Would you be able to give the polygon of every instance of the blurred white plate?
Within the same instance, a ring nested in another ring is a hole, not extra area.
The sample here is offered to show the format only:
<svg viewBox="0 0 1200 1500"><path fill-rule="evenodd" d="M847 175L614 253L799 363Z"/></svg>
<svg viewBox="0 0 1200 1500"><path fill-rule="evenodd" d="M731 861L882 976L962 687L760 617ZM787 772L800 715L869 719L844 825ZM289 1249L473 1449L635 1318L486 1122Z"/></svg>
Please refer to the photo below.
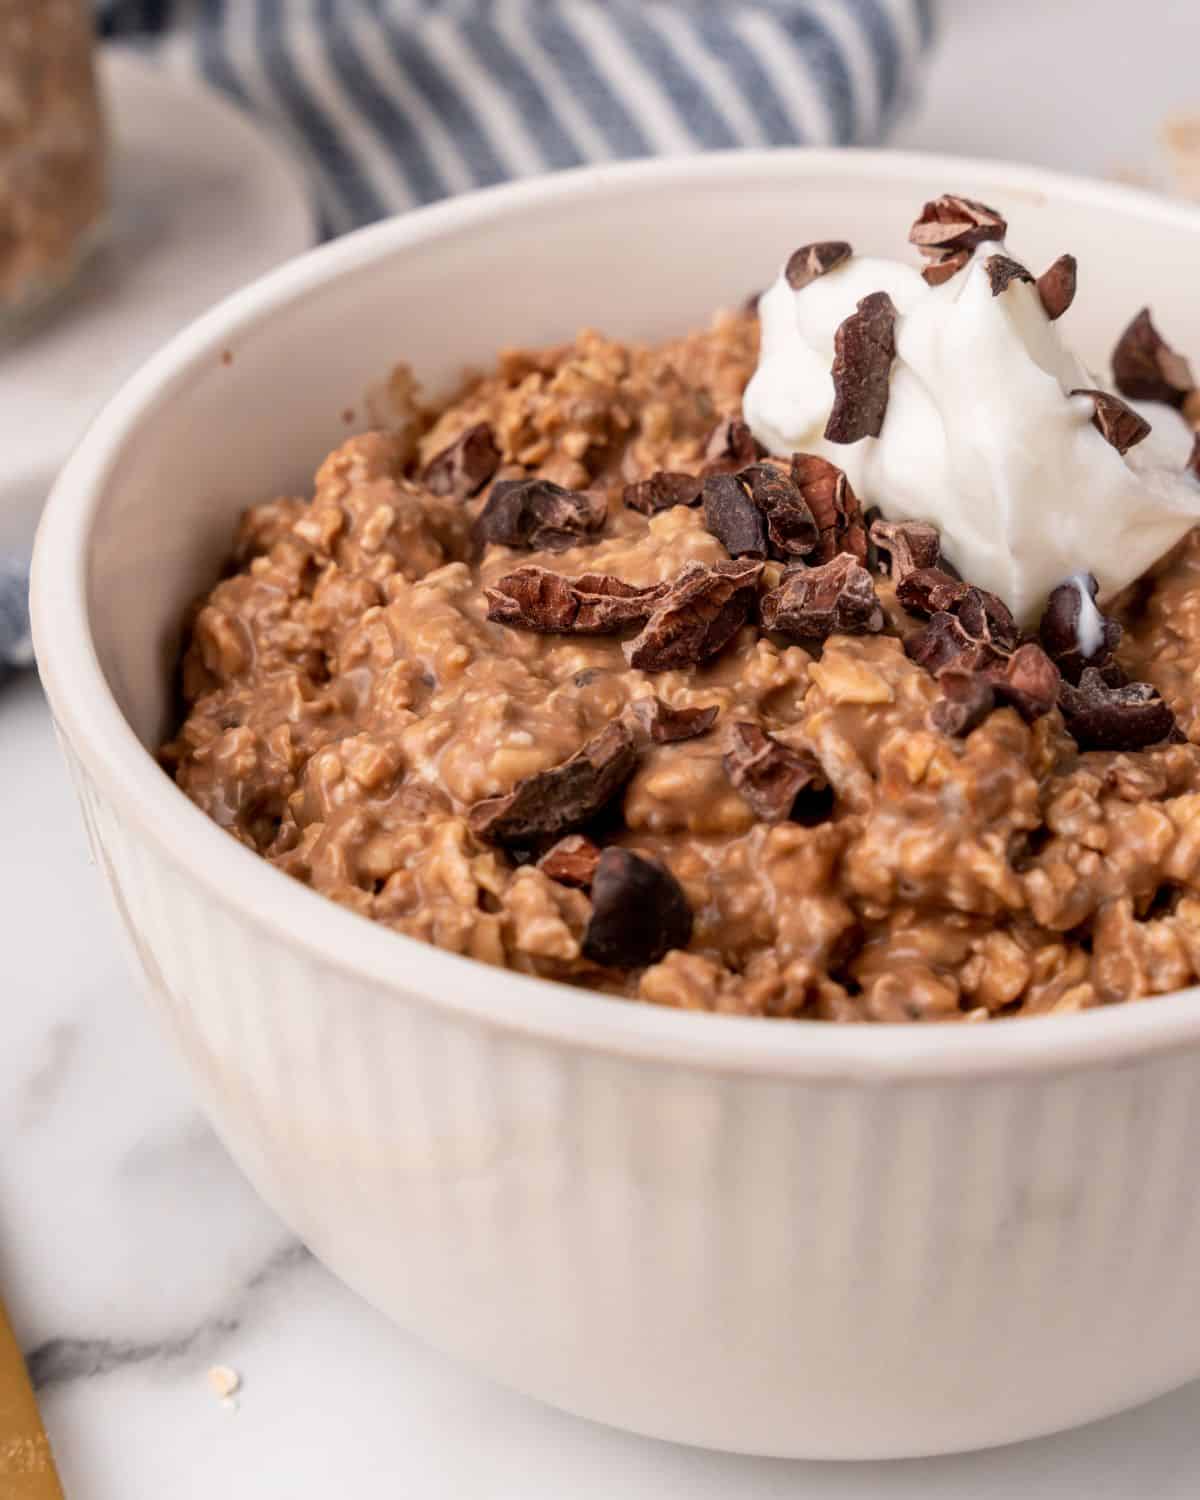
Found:
<svg viewBox="0 0 1200 1500"><path fill-rule="evenodd" d="M112 137L113 205L107 247L89 267L67 303L15 344L0 350L0 551L26 549L51 482L95 413L122 382L161 343L214 302L314 243L316 222L298 167L239 111L202 84L170 74L127 50L109 49L102 55L101 72Z"/></svg>

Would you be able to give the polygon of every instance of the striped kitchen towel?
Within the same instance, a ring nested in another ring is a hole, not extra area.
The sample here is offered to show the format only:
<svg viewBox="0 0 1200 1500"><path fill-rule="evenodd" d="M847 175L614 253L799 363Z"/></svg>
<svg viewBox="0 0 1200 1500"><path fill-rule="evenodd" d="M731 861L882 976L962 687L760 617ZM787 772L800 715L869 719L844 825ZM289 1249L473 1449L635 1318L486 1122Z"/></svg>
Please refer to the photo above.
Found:
<svg viewBox="0 0 1200 1500"><path fill-rule="evenodd" d="M103 34L144 47L175 72L200 74L260 119L305 166L326 234L333 235L393 212L499 181L595 161L739 146L858 143L880 139L911 96L933 31L933 0L96 0ZM25 567L0 561L0 664L29 660Z"/></svg>
<svg viewBox="0 0 1200 1500"><path fill-rule="evenodd" d="M0 555L0 686L11 672L32 665L33 656L28 603L29 570L25 559Z"/></svg>
<svg viewBox="0 0 1200 1500"><path fill-rule="evenodd" d="M592 161L744 145L861 143L881 138L910 95L932 31L932 0L190 0L105 0L102 21L110 36L142 38L174 69L199 71L271 127L306 165L327 233L335 233L407 207L503 180Z"/></svg>

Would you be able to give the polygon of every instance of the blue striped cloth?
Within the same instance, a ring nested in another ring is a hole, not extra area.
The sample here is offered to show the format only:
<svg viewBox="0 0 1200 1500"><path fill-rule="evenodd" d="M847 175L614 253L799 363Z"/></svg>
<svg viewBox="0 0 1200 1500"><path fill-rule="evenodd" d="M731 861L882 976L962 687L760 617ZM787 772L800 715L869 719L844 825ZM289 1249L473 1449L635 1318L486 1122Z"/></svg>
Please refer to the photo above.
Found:
<svg viewBox="0 0 1200 1500"><path fill-rule="evenodd" d="M933 31L933 0L97 0L103 34L150 49L171 71L200 74L259 118L304 164L327 236L386 215L480 186L593 161L743 146L860 143L881 139L912 93ZM0 663L29 659L22 570L0 562Z"/></svg>

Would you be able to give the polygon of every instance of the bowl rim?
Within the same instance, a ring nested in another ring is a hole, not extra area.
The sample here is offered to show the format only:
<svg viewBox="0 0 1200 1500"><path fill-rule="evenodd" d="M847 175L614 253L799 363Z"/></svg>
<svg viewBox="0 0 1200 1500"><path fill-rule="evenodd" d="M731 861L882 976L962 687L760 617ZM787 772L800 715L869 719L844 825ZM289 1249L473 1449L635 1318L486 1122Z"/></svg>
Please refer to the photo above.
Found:
<svg viewBox="0 0 1200 1500"><path fill-rule="evenodd" d="M1104 1066L1200 1042L1200 985L1154 999L1067 1015L1024 1018L997 1027L953 1023L837 1024L693 1013L627 1000L491 966L397 934L302 886L232 839L183 795L133 733L101 671L88 620L87 563L96 509L124 445L166 403L192 370L257 324L319 286L451 232L488 225L541 205L612 191L708 180L715 187L757 174L795 186L797 179L886 176L917 181L987 178L997 192L1105 206L1200 233L1200 210L1144 191L1013 163L930 153L802 147L726 152L584 167L484 189L388 219L305 253L234 293L179 333L126 382L91 425L54 486L37 535L30 598L37 660L59 733L121 818L180 874L204 887L211 898L347 977L504 1031L656 1063L780 1078L835 1081L971 1079Z"/></svg>

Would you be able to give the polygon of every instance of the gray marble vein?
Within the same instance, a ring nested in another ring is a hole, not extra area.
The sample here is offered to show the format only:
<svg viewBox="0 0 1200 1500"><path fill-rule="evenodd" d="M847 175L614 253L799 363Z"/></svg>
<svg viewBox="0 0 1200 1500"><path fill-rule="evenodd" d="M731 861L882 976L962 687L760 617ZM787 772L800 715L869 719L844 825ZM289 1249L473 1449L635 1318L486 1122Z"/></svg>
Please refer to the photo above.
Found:
<svg viewBox="0 0 1200 1500"><path fill-rule="evenodd" d="M72 1062L79 1045L79 1028L71 1022L56 1022L48 1028L40 1057L29 1074L18 1086L15 1092L15 1125L18 1130L34 1128L46 1118L68 1078Z"/></svg>
<svg viewBox="0 0 1200 1500"><path fill-rule="evenodd" d="M165 1363L201 1351L240 1329L252 1303L265 1287L312 1260L311 1254L300 1241L291 1241L277 1250L239 1287L229 1306L177 1335L158 1340L141 1341L112 1338L52 1337L28 1352L26 1358L33 1386L40 1391L106 1375L130 1366L154 1362Z"/></svg>
<svg viewBox="0 0 1200 1500"><path fill-rule="evenodd" d="M173 1121L165 1129L148 1131L132 1144L116 1164L116 1178L121 1181L153 1180L161 1174L179 1170L185 1156L190 1170L194 1171L205 1162L227 1164L228 1156L203 1114L196 1113Z"/></svg>

